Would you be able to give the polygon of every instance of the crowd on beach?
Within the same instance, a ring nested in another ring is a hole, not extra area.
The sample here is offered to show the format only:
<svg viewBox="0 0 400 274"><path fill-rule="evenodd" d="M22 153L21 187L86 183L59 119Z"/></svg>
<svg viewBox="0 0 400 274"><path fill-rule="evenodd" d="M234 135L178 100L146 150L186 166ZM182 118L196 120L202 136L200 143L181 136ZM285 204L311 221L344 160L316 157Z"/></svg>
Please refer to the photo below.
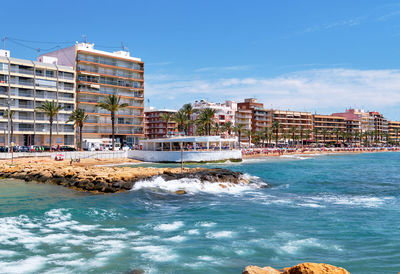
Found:
<svg viewBox="0 0 400 274"><path fill-rule="evenodd" d="M288 147L268 148L246 147L242 148L242 153L243 157L248 157L277 156L295 154L311 154L345 153L356 153L373 152L396 151L400 151L400 146L380 147L366 147L360 146L362 147Z"/></svg>

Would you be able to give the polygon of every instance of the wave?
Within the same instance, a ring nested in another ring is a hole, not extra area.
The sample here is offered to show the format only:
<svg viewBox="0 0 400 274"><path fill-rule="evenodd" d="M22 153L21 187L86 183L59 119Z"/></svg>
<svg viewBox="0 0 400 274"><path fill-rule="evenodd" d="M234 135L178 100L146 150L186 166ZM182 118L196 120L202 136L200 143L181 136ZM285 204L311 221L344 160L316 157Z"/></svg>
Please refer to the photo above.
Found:
<svg viewBox="0 0 400 274"><path fill-rule="evenodd" d="M187 193L191 194L204 192L206 193L217 194L222 193L237 194L241 193L245 191L249 191L261 188L264 188L269 185L265 183L258 177L246 174L242 177L251 182L249 183L245 182L237 184L228 182L203 182L198 179L194 179L184 178L176 180L172 180L166 181L160 176L154 178L150 180L144 180L136 182L134 186L131 191L136 191L142 189L154 189L161 190L167 192L175 193L176 191L183 190Z"/></svg>
<svg viewBox="0 0 400 274"><path fill-rule="evenodd" d="M180 228L184 225L183 222L179 221L176 221L170 224L161 224L154 227L154 230L165 231L174 231Z"/></svg>

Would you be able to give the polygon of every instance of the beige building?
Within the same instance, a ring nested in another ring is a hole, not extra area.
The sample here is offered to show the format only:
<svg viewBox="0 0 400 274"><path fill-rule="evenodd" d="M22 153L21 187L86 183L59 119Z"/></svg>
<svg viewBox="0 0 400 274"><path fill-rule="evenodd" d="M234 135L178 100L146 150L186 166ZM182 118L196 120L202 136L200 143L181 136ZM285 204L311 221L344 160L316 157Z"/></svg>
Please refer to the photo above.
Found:
<svg viewBox="0 0 400 274"><path fill-rule="evenodd" d="M5 111L9 109L14 112L13 117L14 138L11 141L18 145L24 146L31 145L49 145L49 131L50 127L48 117L42 112L36 109L39 106L46 100L51 101L53 100L63 107L63 108L56 117L53 126L53 145L74 145L74 139L75 131L72 123L66 123L75 106L75 73L73 68L69 66L56 65L57 61L56 58L44 58L41 62L19 59L10 57L10 52L5 50L0 50L0 140L0 144L4 145L8 145L8 118L4 116Z"/></svg>
<svg viewBox="0 0 400 274"><path fill-rule="evenodd" d="M324 142L324 134L325 136L325 143L333 143L337 141L343 141L342 132L347 132L347 128L345 118L339 116L325 115L315 114L312 115L313 121L313 137L314 141Z"/></svg>
<svg viewBox="0 0 400 274"><path fill-rule="evenodd" d="M388 121L388 129L389 137L390 141L397 143L399 143L400 139L400 122L398 121Z"/></svg>
<svg viewBox="0 0 400 274"><path fill-rule="evenodd" d="M280 126L279 133L279 138L284 140L291 139L291 129L294 128L297 130L295 136L299 136L300 131L306 132L304 131L312 131L312 116L311 112L286 111L282 110L272 110L272 122L278 122Z"/></svg>
<svg viewBox="0 0 400 274"><path fill-rule="evenodd" d="M144 64L140 58L131 57L129 52L124 50L113 52L108 52L95 49L94 44L88 43L79 43L74 46L47 53L38 58L42 58L49 56L58 58L58 64L73 66L76 70L77 102L77 108L83 109L90 116L83 127L83 139L111 138L111 117L110 112L101 109L97 107L97 103L102 102L106 96L114 94L121 96L121 103L127 103L128 107L118 112L116 120L115 134L117 142L129 145L138 144L139 138L144 136Z"/></svg>

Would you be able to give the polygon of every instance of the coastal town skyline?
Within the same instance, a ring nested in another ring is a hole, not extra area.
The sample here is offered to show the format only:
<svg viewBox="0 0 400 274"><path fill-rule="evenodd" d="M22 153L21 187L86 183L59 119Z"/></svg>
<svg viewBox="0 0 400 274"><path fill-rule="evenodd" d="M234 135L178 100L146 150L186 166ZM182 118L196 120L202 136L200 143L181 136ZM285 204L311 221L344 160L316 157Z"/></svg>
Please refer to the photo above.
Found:
<svg viewBox="0 0 400 274"><path fill-rule="evenodd" d="M41 54L52 48L62 48L84 39L95 44L96 48L111 51L120 49L122 42L134 56L140 56L145 63L146 99L157 108L178 108L182 104L202 99L218 102L228 99L238 101L247 97L256 97L271 109L291 109L321 113L333 113L350 107L374 111L385 111L385 116L391 120L400 120L400 115L397 110L400 102L399 85L400 74L396 60L398 37L396 28L400 6L394 1L369 2L337 3L329 8L313 0L308 3L290 5L254 2L252 8L233 3L228 6L218 3L204 2L200 4L184 3L178 8L157 2L161 10L152 10L149 4L123 2L109 9L124 18L132 8L143 11L134 19L143 23L130 36L119 20L99 22L95 14L89 13L87 19L78 21L70 6L63 7L72 20L58 21L52 25L43 25L44 21L58 16L49 12L46 18L37 18L28 26L19 24L4 14L5 26L1 34L5 39L6 48L11 50L14 57L36 60L38 47ZM39 5L27 2L21 14L29 18L37 11L46 11L45 4ZM5 9L15 8L15 3L5 3ZM79 3L82 9L89 8L89 3ZM206 23L198 24L200 18L207 18ZM225 20L222 24L218 18L222 13ZM319 13L306 13L311 8ZM186 39L195 33L194 39ZM99 3L99 9L105 7ZM341 43L333 43L340 39Z"/></svg>

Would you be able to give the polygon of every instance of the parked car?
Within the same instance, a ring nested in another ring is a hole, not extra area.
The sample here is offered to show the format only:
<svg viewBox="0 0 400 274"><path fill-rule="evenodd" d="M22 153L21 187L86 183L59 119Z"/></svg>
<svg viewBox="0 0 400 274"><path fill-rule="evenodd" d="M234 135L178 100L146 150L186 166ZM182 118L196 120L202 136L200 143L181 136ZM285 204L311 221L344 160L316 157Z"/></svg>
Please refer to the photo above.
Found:
<svg viewBox="0 0 400 274"><path fill-rule="evenodd" d="M74 147L66 146L61 146L60 149L62 151L75 151L76 149Z"/></svg>

